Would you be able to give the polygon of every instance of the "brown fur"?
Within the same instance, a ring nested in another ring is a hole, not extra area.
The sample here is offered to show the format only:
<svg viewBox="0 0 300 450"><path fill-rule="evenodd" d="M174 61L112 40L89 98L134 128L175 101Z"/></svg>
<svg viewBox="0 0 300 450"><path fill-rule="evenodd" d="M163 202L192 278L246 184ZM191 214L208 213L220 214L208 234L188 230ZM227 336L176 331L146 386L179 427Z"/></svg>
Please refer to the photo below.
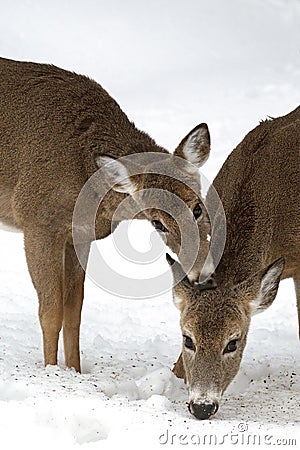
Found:
<svg viewBox="0 0 300 450"><path fill-rule="evenodd" d="M13 61L0 58L0 222L23 231L28 268L39 298L39 315L43 333L45 364L56 364L59 333L63 326L66 365L80 371L79 342L79 329L83 296L84 272L77 260L72 239L72 217L75 203L79 193L86 182L98 169L97 159L103 155L114 158L142 152L157 152L157 162L169 152L156 144L145 132L139 131L105 90L92 79L49 65ZM199 181L186 172L186 176L194 180L196 192L184 188L170 178L144 174L138 181L139 187L159 185L164 189L176 194L191 208L201 202ZM96 237L100 239L110 234L117 224L111 222L114 211L127 194L111 190L102 202L96 221ZM188 134L184 142L194 133L191 152L199 166L209 153L209 134L206 125L201 124ZM180 242L177 228L163 212L156 211L155 219L163 219L168 226L167 244L176 251ZM183 142L174 154L183 158ZM149 210L146 215L140 213L139 218L154 219ZM91 242L86 241L84 251L87 259Z"/></svg>
<svg viewBox="0 0 300 450"><path fill-rule="evenodd" d="M300 106L286 116L264 122L250 132L228 158L213 183L222 201L226 216L227 228L227 237L224 253L216 272L218 283L227 284L238 283L244 279L250 274L261 269L279 257L285 257L285 269L282 278L295 277L300 271L300 119ZM210 198L208 193L207 203L209 204Z"/></svg>
<svg viewBox="0 0 300 450"><path fill-rule="evenodd" d="M270 305L275 298L280 278L294 277L300 330L300 157L300 107L287 115L274 120L264 122L248 134L245 138L230 155L219 172L213 184L219 195L225 211L227 226L226 244L222 258L215 271L216 289L200 292L186 279L174 287L174 296L181 311L181 323L182 333L193 337L196 350L194 354L183 345L183 351L174 368L174 372L177 376L185 378L192 392L196 389L198 393L197 401L205 403L212 401L209 393L214 392L214 403L217 404L222 394L238 370L244 347L252 313L261 311ZM206 202L215 219L215 225L218 226L218 207L210 189ZM235 352L223 355L224 348L233 336L239 336L238 347ZM173 269L175 276L179 269L175 263ZM285 258L284 270L282 259L277 258Z"/></svg>

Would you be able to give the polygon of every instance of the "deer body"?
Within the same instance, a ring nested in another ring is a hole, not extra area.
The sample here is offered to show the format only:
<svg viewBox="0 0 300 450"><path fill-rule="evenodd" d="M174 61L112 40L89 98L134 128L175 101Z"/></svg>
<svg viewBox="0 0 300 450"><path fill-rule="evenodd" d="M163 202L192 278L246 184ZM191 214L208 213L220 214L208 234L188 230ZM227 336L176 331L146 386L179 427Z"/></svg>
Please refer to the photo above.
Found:
<svg viewBox="0 0 300 450"><path fill-rule="evenodd" d="M282 278L296 277L300 270L300 111L300 107L288 115L272 120L268 120L262 123L248 134L242 142L231 154L214 180L213 184L221 199L225 211L227 228L227 237L223 256L216 270L217 282L222 285L242 282L249 275L265 267L278 258L285 257L285 266ZM209 207L210 198L208 194L207 202Z"/></svg>
<svg viewBox="0 0 300 450"><path fill-rule="evenodd" d="M300 329L300 174L300 106L286 116L264 122L248 134L228 158L213 182L224 208L226 219L227 236L223 256L215 271L216 289L198 291L185 277L174 289L174 297L181 312L181 325L183 337L183 352L174 369L176 375L185 377L189 386L190 398L190 410L197 418L204 419L216 413L221 395L238 371L246 341L251 315L264 310L271 304L275 297L280 279L293 277L296 289L299 324ZM218 227L218 207L209 189L206 202ZM177 262L172 265L175 276L178 278L181 269Z"/></svg>
<svg viewBox="0 0 300 450"><path fill-rule="evenodd" d="M98 211L96 223L96 239L103 238L111 233L113 227L112 218L115 209L126 196L131 196L136 188L142 189L145 183L154 187L158 181L168 190L181 198L192 212L195 205L201 203L199 182L194 171L192 176L197 187L197 193L189 189L185 189L167 178L143 175L133 182L123 166L116 160L120 157L142 152L155 152L160 157L168 155L168 151L159 146L145 133L137 129L107 92L92 79L49 65L13 61L0 58L0 223L23 232L26 256L29 271L39 299L39 316L43 334L45 364L56 364L59 333L63 327L66 366L80 370L79 344L79 333L85 273L78 261L72 239L72 216L77 197L88 179L103 165L108 164L107 175L114 188L107 194ZM209 134L206 124L201 124L186 136L175 151L175 155L199 167L209 154ZM180 245L180 235L168 215L156 210L154 216L148 211L146 215L140 215L156 224L160 221L164 222L168 245L177 252ZM86 254L88 255L90 242L85 242ZM194 278L200 275L194 268Z"/></svg>

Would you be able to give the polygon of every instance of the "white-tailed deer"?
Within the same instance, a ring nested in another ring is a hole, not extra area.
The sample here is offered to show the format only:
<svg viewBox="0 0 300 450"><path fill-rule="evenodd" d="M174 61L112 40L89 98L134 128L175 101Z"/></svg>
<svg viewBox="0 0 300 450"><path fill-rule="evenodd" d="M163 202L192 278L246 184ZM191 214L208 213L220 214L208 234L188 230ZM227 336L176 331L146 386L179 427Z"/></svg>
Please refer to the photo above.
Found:
<svg viewBox="0 0 300 450"><path fill-rule="evenodd" d="M59 334L63 326L64 348L66 365L80 371L79 333L85 273L78 261L72 238L72 216L77 197L87 181L99 168L107 164L106 175L113 188L102 201L96 219L96 238L100 239L110 234L114 225L112 219L115 210L126 196L131 196L138 190L158 187L170 192L182 200L189 210L194 221L206 222L200 194L200 182L197 170L209 156L210 146L209 132L206 124L199 124L183 139L174 153L186 167L180 169L184 177L192 180L195 190L170 177L146 172L132 180L126 169L117 159L123 156L147 152L156 153L155 163L159 165L159 160L169 154L164 148L158 146L146 133L139 131L105 90L92 79L49 65L14 61L0 58L0 223L23 231L26 255L29 271L39 299L39 316L43 334L44 364L56 364ZM152 209L148 207L144 214L140 213L139 218L149 219L157 229L166 236L167 245L178 254L181 240L180 231L174 219L166 212L157 208L153 201ZM195 281L200 273L199 257L188 276ZM90 242L86 242L86 253L88 254Z"/></svg>
<svg viewBox="0 0 300 450"><path fill-rule="evenodd" d="M212 290L196 287L185 277L179 263L167 258L172 267L175 280L180 281L173 289L174 300L181 313L180 321L183 338L182 353L174 368L175 375L185 378L189 388L189 409L198 419L206 419L216 413L222 394L237 373L239 368L252 315L262 311L271 305L276 295L280 279L292 277L295 283L300 331L300 145L300 106L288 115L272 120L267 120L251 131L230 155L219 172L213 184L219 195L225 211L227 224L227 237L223 256L215 271L216 288ZM218 227L218 206L209 189L206 202Z"/></svg>

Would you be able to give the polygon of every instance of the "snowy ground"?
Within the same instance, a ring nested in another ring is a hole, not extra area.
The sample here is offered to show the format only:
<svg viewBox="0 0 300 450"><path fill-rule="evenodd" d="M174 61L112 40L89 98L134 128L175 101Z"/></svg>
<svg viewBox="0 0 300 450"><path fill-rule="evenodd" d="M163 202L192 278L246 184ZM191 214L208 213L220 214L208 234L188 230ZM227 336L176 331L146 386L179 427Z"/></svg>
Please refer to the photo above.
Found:
<svg viewBox="0 0 300 450"><path fill-rule="evenodd" d="M180 352L179 316L169 293L152 300L126 300L107 294L87 280L81 339L83 374L64 369L62 350L58 367L44 368L41 335L37 314L37 299L26 268L21 235L0 231L0 449L32 448L99 449L123 447L136 448L181 448L186 444L215 445L239 448L255 442L261 448L288 444L295 449L294 438L300 446L300 346L298 340L294 289L291 280L282 282L275 302L266 312L254 318L240 372L226 393L216 417L209 421L198 422L187 412L187 387L169 371ZM50 62L92 76L111 92L136 124L150 133L161 144L172 150L190 128L202 121L208 122L212 136L212 155L203 172L211 181L227 155L249 130L267 116L285 115L299 104L300 94L299 76L300 4L299 0L244 0L243 5L237 0L194 1L181 2L99 1L71 2L54 0L50 2L24 0L1 3L0 28L0 54L11 58ZM140 249L149 240L150 228L140 222L134 236ZM99 243L105 258L110 258L107 243Z"/></svg>
<svg viewBox="0 0 300 450"><path fill-rule="evenodd" d="M203 443L204 435L212 435L219 445L224 439L227 444L245 439L260 439L268 445L278 439L298 439L299 446L300 368L300 349L297 333L295 298L291 281L282 282L277 299L268 311L254 318L240 373L228 391L215 418L209 421L199 422L189 414L186 406L187 391L182 381L175 378L170 370L180 351L180 338L177 311L172 303L170 294L151 300L136 301L114 298L87 281L82 328L82 353L83 371L81 375L65 369L61 351L59 367L43 368L41 334L37 316L37 300L27 272L22 247L22 235L0 232L1 251L0 370L0 448L10 449L25 448L52 448L55 444L62 448L76 448L77 444L87 449L106 448L127 444L133 448L141 447L152 448L160 447L175 434L173 440L180 448L179 435L187 435L186 442L196 440L195 433Z"/></svg>

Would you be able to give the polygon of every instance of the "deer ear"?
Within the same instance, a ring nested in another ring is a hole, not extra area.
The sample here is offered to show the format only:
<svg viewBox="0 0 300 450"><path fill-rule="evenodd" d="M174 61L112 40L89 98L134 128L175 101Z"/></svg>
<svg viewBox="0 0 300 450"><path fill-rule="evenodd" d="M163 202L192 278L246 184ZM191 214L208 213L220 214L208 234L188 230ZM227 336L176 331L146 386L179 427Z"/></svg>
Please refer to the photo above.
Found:
<svg viewBox="0 0 300 450"><path fill-rule="evenodd" d="M111 158L107 156L100 156L96 158L96 162L99 168L103 168L106 179L114 191L131 195L140 189L137 176L133 177L129 176L127 168L121 162L116 159Z"/></svg>
<svg viewBox="0 0 300 450"><path fill-rule="evenodd" d="M173 301L175 306L181 311L184 309L188 296L188 290L191 289L191 285L188 279L179 262L175 261L169 254L166 254L167 261L171 267L172 272L173 276Z"/></svg>
<svg viewBox="0 0 300 450"><path fill-rule="evenodd" d="M274 262L266 268L256 274L244 283L248 285L248 289L254 289L255 297L253 301L253 290L251 297L252 298L250 302L251 314L254 315L263 311L269 307L273 302L275 298L277 293L280 280L284 267L284 259L280 258Z"/></svg>
<svg viewBox="0 0 300 450"><path fill-rule="evenodd" d="M208 127L206 123L202 123L197 126L184 138L176 149L173 155L180 157L184 159L191 164L192 164L198 169L205 163L209 156L210 152L210 136Z"/></svg>
<svg viewBox="0 0 300 450"><path fill-rule="evenodd" d="M187 278L185 273L182 268L179 262L174 260L167 252L166 257L167 261L171 268L173 274L174 282L173 284L177 284L186 278Z"/></svg>

